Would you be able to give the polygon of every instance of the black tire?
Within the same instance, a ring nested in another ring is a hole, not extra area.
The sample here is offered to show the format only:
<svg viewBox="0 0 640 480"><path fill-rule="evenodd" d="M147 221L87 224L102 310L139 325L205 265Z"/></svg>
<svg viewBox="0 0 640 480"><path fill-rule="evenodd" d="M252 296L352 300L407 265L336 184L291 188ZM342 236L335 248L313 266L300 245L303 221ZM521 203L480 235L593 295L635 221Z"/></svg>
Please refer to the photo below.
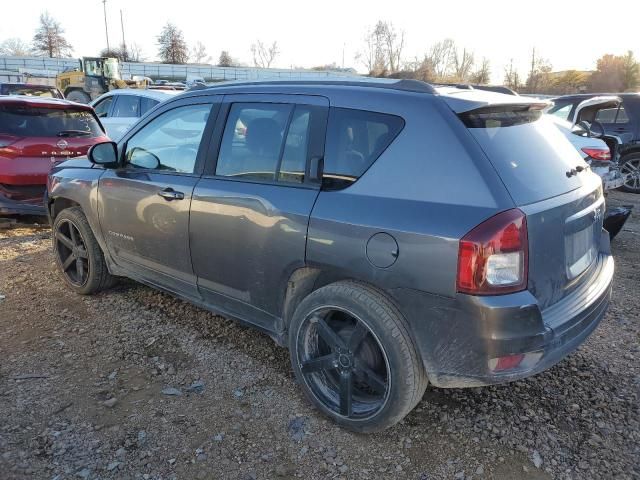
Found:
<svg viewBox="0 0 640 480"><path fill-rule="evenodd" d="M620 170L624 178L625 182L620 188L623 191L631 193L640 193L640 153L633 153L624 157L620 163Z"/></svg>
<svg viewBox="0 0 640 480"><path fill-rule="evenodd" d="M54 256L61 275L67 285L78 294L87 295L96 293L114 285L116 280L109 272L101 249L81 208L73 207L61 211L56 217L52 227L53 231L52 239Z"/></svg>
<svg viewBox="0 0 640 480"><path fill-rule="evenodd" d="M344 281L328 285L313 292L300 303L292 318L289 331L289 344L292 366L297 379L306 395L320 411L345 428L362 433L380 431L392 426L404 418L421 400L428 383L422 363L409 333L405 320L392 302L379 290L353 281Z"/></svg>
<svg viewBox="0 0 640 480"><path fill-rule="evenodd" d="M65 98L70 101L83 104L87 104L92 100L88 94L81 90L76 90L69 91L65 96Z"/></svg>

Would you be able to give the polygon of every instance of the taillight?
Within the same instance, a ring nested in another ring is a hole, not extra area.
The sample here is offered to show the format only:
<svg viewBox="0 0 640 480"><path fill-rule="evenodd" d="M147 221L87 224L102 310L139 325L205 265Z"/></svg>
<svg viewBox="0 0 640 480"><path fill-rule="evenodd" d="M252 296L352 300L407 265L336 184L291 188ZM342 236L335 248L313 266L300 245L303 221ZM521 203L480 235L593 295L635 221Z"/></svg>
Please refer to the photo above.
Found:
<svg viewBox="0 0 640 480"><path fill-rule="evenodd" d="M581 150L590 157L596 160L601 161L611 161L611 153L609 148L595 148L585 147L581 149Z"/></svg>
<svg viewBox="0 0 640 480"><path fill-rule="evenodd" d="M457 292L478 295L484 295L508 293L524 290L527 286L528 262L528 243L526 217L520 209L512 209L493 216L476 227L464 236L460 241L457 278Z"/></svg>

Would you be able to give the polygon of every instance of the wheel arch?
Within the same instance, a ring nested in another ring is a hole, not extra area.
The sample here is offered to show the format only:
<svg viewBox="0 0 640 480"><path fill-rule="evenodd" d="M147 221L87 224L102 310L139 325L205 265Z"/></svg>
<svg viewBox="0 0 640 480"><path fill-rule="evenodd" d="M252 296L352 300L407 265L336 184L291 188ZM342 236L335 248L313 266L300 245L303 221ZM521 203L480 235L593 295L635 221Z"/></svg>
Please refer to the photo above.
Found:
<svg viewBox="0 0 640 480"><path fill-rule="evenodd" d="M48 209L52 224L55 220L59 213L68 208L77 207L82 208L82 206L77 202L69 198L63 197L55 197L57 198L50 199L48 203Z"/></svg>

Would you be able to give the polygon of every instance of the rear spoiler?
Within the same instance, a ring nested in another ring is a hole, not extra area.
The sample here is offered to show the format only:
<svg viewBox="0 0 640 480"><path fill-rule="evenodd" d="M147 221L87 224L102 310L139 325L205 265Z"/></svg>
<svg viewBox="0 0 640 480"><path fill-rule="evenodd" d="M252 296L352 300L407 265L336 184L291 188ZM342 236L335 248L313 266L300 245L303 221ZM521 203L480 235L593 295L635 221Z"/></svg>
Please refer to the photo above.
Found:
<svg viewBox="0 0 640 480"><path fill-rule="evenodd" d="M502 94L498 93L478 90L472 90L441 88L436 88L437 92L442 99L454 112L458 114L472 112L479 113L480 111L488 113L493 112L514 111L541 110L553 104L552 103L542 99Z"/></svg>

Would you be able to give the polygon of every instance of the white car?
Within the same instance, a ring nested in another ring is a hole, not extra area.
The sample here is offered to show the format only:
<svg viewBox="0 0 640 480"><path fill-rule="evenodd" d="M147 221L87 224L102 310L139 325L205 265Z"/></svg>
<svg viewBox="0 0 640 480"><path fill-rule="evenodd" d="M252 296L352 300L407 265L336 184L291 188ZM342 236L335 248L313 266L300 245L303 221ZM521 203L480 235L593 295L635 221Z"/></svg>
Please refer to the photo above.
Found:
<svg viewBox="0 0 640 480"><path fill-rule="evenodd" d="M595 132L602 138L596 138L592 129L597 126L581 120L581 113L584 109L596 106L605 108L618 105L621 101L619 97L611 96L598 96L583 101L576 107L572 122L566 120L568 112L564 109L554 110L553 107L547 109L548 116L572 144L590 166L591 170L602 178L605 191L623 186L624 180L621 174L615 158L617 148L620 144L620 139L605 135L604 129L600 132ZM604 139L608 140L608 144Z"/></svg>
<svg viewBox="0 0 640 480"><path fill-rule="evenodd" d="M172 90L121 89L107 92L90 103L106 130L108 135L112 140L117 142L136 121L154 107L164 101L181 92Z"/></svg>

